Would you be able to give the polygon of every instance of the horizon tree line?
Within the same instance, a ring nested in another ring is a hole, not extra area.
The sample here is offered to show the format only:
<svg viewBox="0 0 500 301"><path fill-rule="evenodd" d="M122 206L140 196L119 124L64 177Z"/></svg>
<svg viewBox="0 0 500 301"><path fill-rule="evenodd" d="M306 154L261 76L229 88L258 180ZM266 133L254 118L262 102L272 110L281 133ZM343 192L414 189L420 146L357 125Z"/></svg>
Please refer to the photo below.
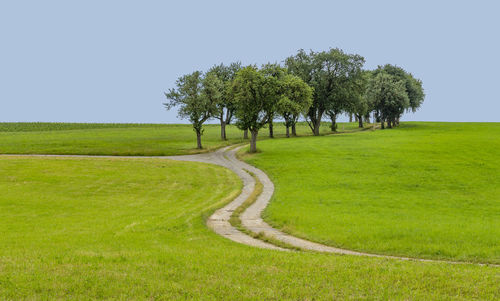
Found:
<svg viewBox="0 0 500 301"><path fill-rule="evenodd" d="M178 78L174 87L164 94L169 102L163 103L168 110L178 106L178 116L183 119L188 119L192 125L197 137L197 148L202 149L201 137L203 133L203 124L210 119L219 119L222 140L226 140L226 125L234 124L243 131L245 140L250 135L250 152L257 152L256 141L260 129L268 126L270 138L274 137L273 122L276 118L281 118L286 128L286 137L296 136L296 124L300 118L304 117L314 136L320 135L321 122L327 117L331 120L330 128L334 133L337 129L337 118L342 114L354 116L360 128L364 127L363 121L370 122L370 114L374 115L373 123L380 122L382 129L398 126L401 116L406 112L414 112L419 109L425 98L422 82L400 67L388 64L380 66L374 70L363 70L364 58L356 54L348 54L337 48L333 48L326 51L308 53L301 49L296 54L285 59L284 64L270 63L263 65L259 68L255 65L244 66L239 62L215 65L206 72L196 71Z"/></svg>

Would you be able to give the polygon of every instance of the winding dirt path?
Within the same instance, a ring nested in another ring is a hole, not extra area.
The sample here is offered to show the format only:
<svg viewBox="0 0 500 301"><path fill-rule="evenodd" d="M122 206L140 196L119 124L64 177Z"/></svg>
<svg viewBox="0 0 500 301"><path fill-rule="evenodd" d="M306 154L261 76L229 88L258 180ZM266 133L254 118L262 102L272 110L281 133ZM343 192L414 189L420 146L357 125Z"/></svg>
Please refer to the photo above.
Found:
<svg viewBox="0 0 500 301"><path fill-rule="evenodd" d="M208 163L225 167L231 170L237 174L243 182L243 188L241 193L230 203L214 212L207 220L207 226L218 234L236 242L260 248L288 251L288 250L252 237L240 231L232 226L229 221L233 211L241 205L250 195L254 191L255 180L237 164L234 164L233 161L228 159L227 155L234 157L234 151L228 151L229 147L225 147L214 152L190 155L170 156L120 156L98 155L60 155L38 154L0 154L3 157L46 157L81 158L142 158L165 159L180 161L186 161Z"/></svg>
<svg viewBox="0 0 500 301"><path fill-rule="evenodd" d="M243 182L242 192L230 203L214 212L207 220L207 226L218 234L236 242L255 247L285 251L291 251L252 237L240 231L232 226L229 221L233 211L241 205L250 195L253 191L255 186L255 180L247 171L253 173L263 185L263 190L255 202L240 215L241 224L248 230L257 234L261 233L267 236L303 250L348 255L363 256L423 262L442 262L454 264L466 264L485 265L499 267L500 265L440 260L414 258L375 254L355 251L333 247L305 240L285 233L272 227L262 219L261 214L268 204L274 192L274 184L263 171L236 158L236 153L242 146L235 148L229 146L210 153L176 156L100 156L78 155L0 155L5 156L67 157L106 158L145 158L168 159L182 161L200 162L214 164L228 168L237 174Z"/></svg>
<svg viewBox="0 0 500 301"><path fill-rule="evenodd" d="M217 233L235 241L249 245L258 247L284 250L273 245L257 240L237 230L230 225L229 219L233 211L243 203L246 198L251 194L255 185L255 180L246 171L252 171L263 185L263 190L255 202L242 213L240 217L243 226L248 230L255 233L261 233L268 237L278 240L287 244L301 249L319 252L349 255L375 257L410 261L429 262L442 262L454 264L470 264L496 266L500 265L463 262L439 260L425 259L405 257L375 254L355 251L333 247L313 242L290 235L283 232L272 227L262 219L261 215L262 211L266 208L274 192L274 185L267 175L263 171L236 158L236 153L242 146L231 149L227 147L210 154L206 154L187 156L169 157L175 160L182 160L197 161L217 164L228 168L235 172L242 180L244 185L242 193L232 202L224 207L216 211L207 221L207 225Z"/></svg>
<svg viewBox="0 0 500 301"><path fill-rule="evenodd" d="M255 181L252 176L245 171L239 163L244 162L231 160L231 158L235 159L234 155L236 150L227 150L231 147L227 147L211 153L179 156L171 156L166 158L174 160L185 161L192 161L216 164L228 168L237 174L243 182L242 192L231 202L225 206L215 211L207 220L207 226L218 234L236 242L251 246L269 249L286 250L269 243L256 239L240 231L232 226L229 221L234 210L241 206L246 199L250 196L254 189L255 185Z"/></svg>

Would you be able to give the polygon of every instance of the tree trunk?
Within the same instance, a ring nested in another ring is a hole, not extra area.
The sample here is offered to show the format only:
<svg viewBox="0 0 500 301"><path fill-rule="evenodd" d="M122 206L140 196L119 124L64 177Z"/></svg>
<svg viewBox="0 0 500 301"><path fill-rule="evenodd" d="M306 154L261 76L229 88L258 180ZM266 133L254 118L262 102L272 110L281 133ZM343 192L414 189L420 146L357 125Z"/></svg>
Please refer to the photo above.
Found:
<svg viewBox="0 0 500 301"><path fill-rule="evenodd" d="M399 116L396 120L396 125L399 126L400 124L400 118Z"/></svg>
<svg viewBox="0 0 500 301"><path fill-rule="evenodd" d="M224 120L222 118L221 121L221 138L222 140L226 140L226 124Z"/></svg>
<svg viewBox="0 0 500 301"><path fill-rule="evenodd" d="M200 130L196 130L197 140L197 147L198 149L202 149L201 138L201 132Z"/></svg>
<svg viewBox="0 0 500 301"><path fill-rule="evenodd" d="M321 121L319 120L315 122L314 125L313 135L315 136L319 136L320 131L320 127Z"/></svg>
<svg viewBox="0 0 500 301"><path fill-rule="evenodd" d="M243 138L246 139L248 139L248 129L245 129L244 132Z"/></svg>
<svg viewBox="0 0 500 301"><path fill-rule="evenodd" d="M381 129L385 129L384 122L384 120L382 119L380 119L381 125Z"/></svg>
<svg viewBox="0 0 500 301"><path fill-rule="evenodd" d="M355 119L355 122L358 122L359 120L358 116L356 115L354 115Z"/></svg>
<svg viewBox="0 0 500 301"><path fill-rule="evenodd" d="M321 124L322 117L324 113L324 111L323 110L319 110L308 114L310 115L309 116L310 122L308 122L309 125L312 131L314 136L319 136L320 131L319 131Z"/></svg>
<svg viewBox="0 0 500 301"><path fill-rule="evenodd" d="M387 121L387 128L392 128L392 121L393 120L389 119Z"/></svg>
<svg viewBox="0 0 500 301"><path fill-rule="evenodd" d="M370 123L370 114L369 113L365 116L364 120L365 118L365 123Z"/></svg>
<svg viewBox="0 0 500 301"><path fill-rule="evenodd" d="M273 122L271 119L269 122L269 136L270 138L274 138L273 126Z"/></svg>
<svg viewBox="0 0 500 301"><path fill-rule="evenodd" d="M294 122L291 127L292 136L297 136L296 129L296 125Z"/></svg>
<svg viewBox="0 0 500 301"><path fill-rule="evenodd" d="M336 132L337 128L336 120L332 119L330 127L332 132Z"/></svg>
<svg viewBox="0 0 500 301"><path fill-rule="evenodd" d="M331 121L331 130L332 132L336 132L337 128L336 119L336 115L334 114L335 115L330 115Z"/></svg>
<svg viewBox="0 0 500 301"><path fill-rule="evenodd" d="M357 118L358 120L359 126L358 124L359 128L363 128L364 127L363 123L363 119L361 115L360 114Z"/></svg>
<svg viewBox="0 0 500 301"><path fill-rule="evenodd" d="M257 130L252 130L251 133L250 151L250 153L255 153L257 151L256 144L258 132Z"/></svg>
<svg viewBox="0 0 500 301"><path fill-rule="evenodd" d="M351 123L353 120L353 114L351 113L349 113L349 122Z"/></svg>
<svg viewBox="0 0 500 301"><path fill-rule="evenodd" d="M290 126L286 125L286 137L289 138L290 138L289 127Z"/></svg>

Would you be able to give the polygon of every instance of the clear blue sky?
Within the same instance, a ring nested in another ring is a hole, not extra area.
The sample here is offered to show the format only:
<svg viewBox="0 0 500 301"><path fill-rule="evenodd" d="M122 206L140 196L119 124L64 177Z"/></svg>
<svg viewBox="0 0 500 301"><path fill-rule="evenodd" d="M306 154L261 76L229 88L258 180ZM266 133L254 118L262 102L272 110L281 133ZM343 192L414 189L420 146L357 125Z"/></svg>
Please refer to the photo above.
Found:
<svg viewBox="0 0 500 301"><path fill-rule="evenodd" d="M162 105L164 98L163 92L172 87L177 77L195 70L205 70L216 63L240 60L245 64L281 61L301 48L319 50L336 47L365 56L367 69L381 64L390 63L401 66L423 80L427 96L422 109L415 114L405 116L405 120L452 121L500 121L499 83L500 63L500 4L496 1L218 1L96 1L33 1L13 0L0 2L0 121L137 122L178 122L175 112L166 112Z"/></svg>

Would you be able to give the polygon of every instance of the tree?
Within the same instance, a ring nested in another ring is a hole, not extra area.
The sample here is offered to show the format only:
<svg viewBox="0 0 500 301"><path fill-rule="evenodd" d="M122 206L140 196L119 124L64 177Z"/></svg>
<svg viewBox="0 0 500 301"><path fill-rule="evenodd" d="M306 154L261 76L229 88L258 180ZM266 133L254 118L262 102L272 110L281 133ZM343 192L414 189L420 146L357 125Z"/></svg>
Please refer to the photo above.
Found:
<svg viewBox="0 0 500 301"><path fill-rule="evenodd" d="M204 78L201 71L196 71L191 74L185 75L179 78L176 82L176 89L171 89L165 95L169 101L163 105L169 110L175 107L179 107L178 114L180 118L187 118L192 124L197 136L197 148L202 150L201 138L203 131L203 123L213 116L217 111L216 102L221 96L222 82L212 75Z"/></svg>
<svg viewBox="0 0 500 301"><path fill-rule="evenodd" d="M384 128L384 122L387 121L387 125L390 129L394 125L395 119L402 114L409 105L409 100L405 85L405 81L396 76L389 74L386 72L378 72L370 81L368 92L368 96L373 101L375 109L377 110L381 123L382 128Z"/></svg>
<svg viewBox="0 0 500 301"><path fill-rule="evenodd" d="M277 112L282 116L285 121L286 131L286 136L290 137L289 127L292 127L292 135L296 135L295 126L299 116L306 113L312 104L312 97L313 91L311 87L298 77L293 75L287 74L282 79L280 85L283 92L277 104Z"/></svg>
<svg viewBox="0 0 500 301"><path fill-rule="evenodd" d="M297 75L314 89L313 99L313 103L306 115L306 119L314 135L319 135L319 130L323 114L327 113L332 120L332 130L335 130L335 123L337 115L347 108L346 100L351 92L352 87L351 81L358 76L364 63L364 58L358 55L347 54L339 49L330 49L329 51L317 52L312 51L308 54L303 50L299 50L297 54L286 59L286 65L292 74Z"/></svg>
<svg viewBox="0 0 500 301"><path fill-rule="evenodd" d="M406 89L409 97L409 101L410 103L409 107L413 113L417 111L419 109L423 102L425 97L425 93L423 88L423 84L421 80L419 79L414 78L412 74L410 73L409 72L406 85Z"/></svg>
<svg viewBox="0 0 500 301"><path fill-rule="evenodd" d="M325 103L326 113L331 119L331 130L335 132L337 128L336 119L342 112L346 112L352 104L354 100L359 97L362 84L362 67L364 63L364 58L358 55L343 54L342 50L334 49L329 52L323 54L318 57L324 66L322 69L322 78L327 81L328 90L325 90L325 97L327 97L327 102Z"/></svg>
<svg viewBox="0 0 500 301"><path fill-rule="evenodd" d="M232 82L237 73L241 68L241 62L230 63L229 67L222 64L214 66L206 73L209 74L213 74L222 82L224 86L222 90L220 99L216 102L217 109L217 113L213 116L220 121L221 129L221 139L226 141L226 125L229 125L231 123L234 113L235 108L234 99L233 95L231 95L231 88Z"/></svg>
<svg viewBox="0 0 500 301"><path fill-rule="evenodd" d="M314 83L314 73L317 68L314 63L314 57L315 53L312 51L308 54L302 49L300 49L295 56L288 57L285 61L285 64L291 74L295 75L302 79L306 83L313 88L313 102L305 115L306 119L314 135L319 134L319 126L324 110L321 104L322 104L314 90L316 86ZM292 136L295 132L295 126L292 124ZM308 117L311 121L307 120Z"/></svg>
<svg viewBox="0 0 500 301"><path fill-rule="evenodd" d="M247 66L238 72L233 82L232 88L233 94L235 98L236 108L235 114L238 120L237 124L240 129L247 129L251 132L250 152L257 152L256 144L258 131L269 122L269 115L270 107L275 105L266 96L273 87L269 87L275 82L269 80L254 66Z"/></svg>
<svg viewBox="0 0 500 301"><path fill-rule="evenodd" d="M407 72L403 68L388 64L379 67L373 71L374 76L382 72L384 72L393 76L404 82L405 90L407 94L409 101L407 105L401 114L395 118L394 122L391 126L399 123L399 119L405 110L415 112L419 109L424 100L425 96L421 80L414 78L412 74Z"/></svg>
<svg viewBox="0 0 500 301"><path fill-rule="evenodd" d="M367 88L371 75L371 71L362 71L361 75L353 81L353 87L349 103L349 108L347 111L351 117L354 113L355 119L358 123L359 128L363 128L363 120L369 120L370 111L374 110L373 109L373 104L369 100L367 93Z"/></svg>
<svg viewBox="0 0 500 301"><path fill-rule="evenodd" d="M277 106L283 92L283 88L281 83L287 72L284 68L277 64L268 63L268 64L263 65L260 71L265 79L264 92L268 102L269 102L266 108L266 113L268 116L269 138L274 138L273 121L277 113Z"/></svg>

